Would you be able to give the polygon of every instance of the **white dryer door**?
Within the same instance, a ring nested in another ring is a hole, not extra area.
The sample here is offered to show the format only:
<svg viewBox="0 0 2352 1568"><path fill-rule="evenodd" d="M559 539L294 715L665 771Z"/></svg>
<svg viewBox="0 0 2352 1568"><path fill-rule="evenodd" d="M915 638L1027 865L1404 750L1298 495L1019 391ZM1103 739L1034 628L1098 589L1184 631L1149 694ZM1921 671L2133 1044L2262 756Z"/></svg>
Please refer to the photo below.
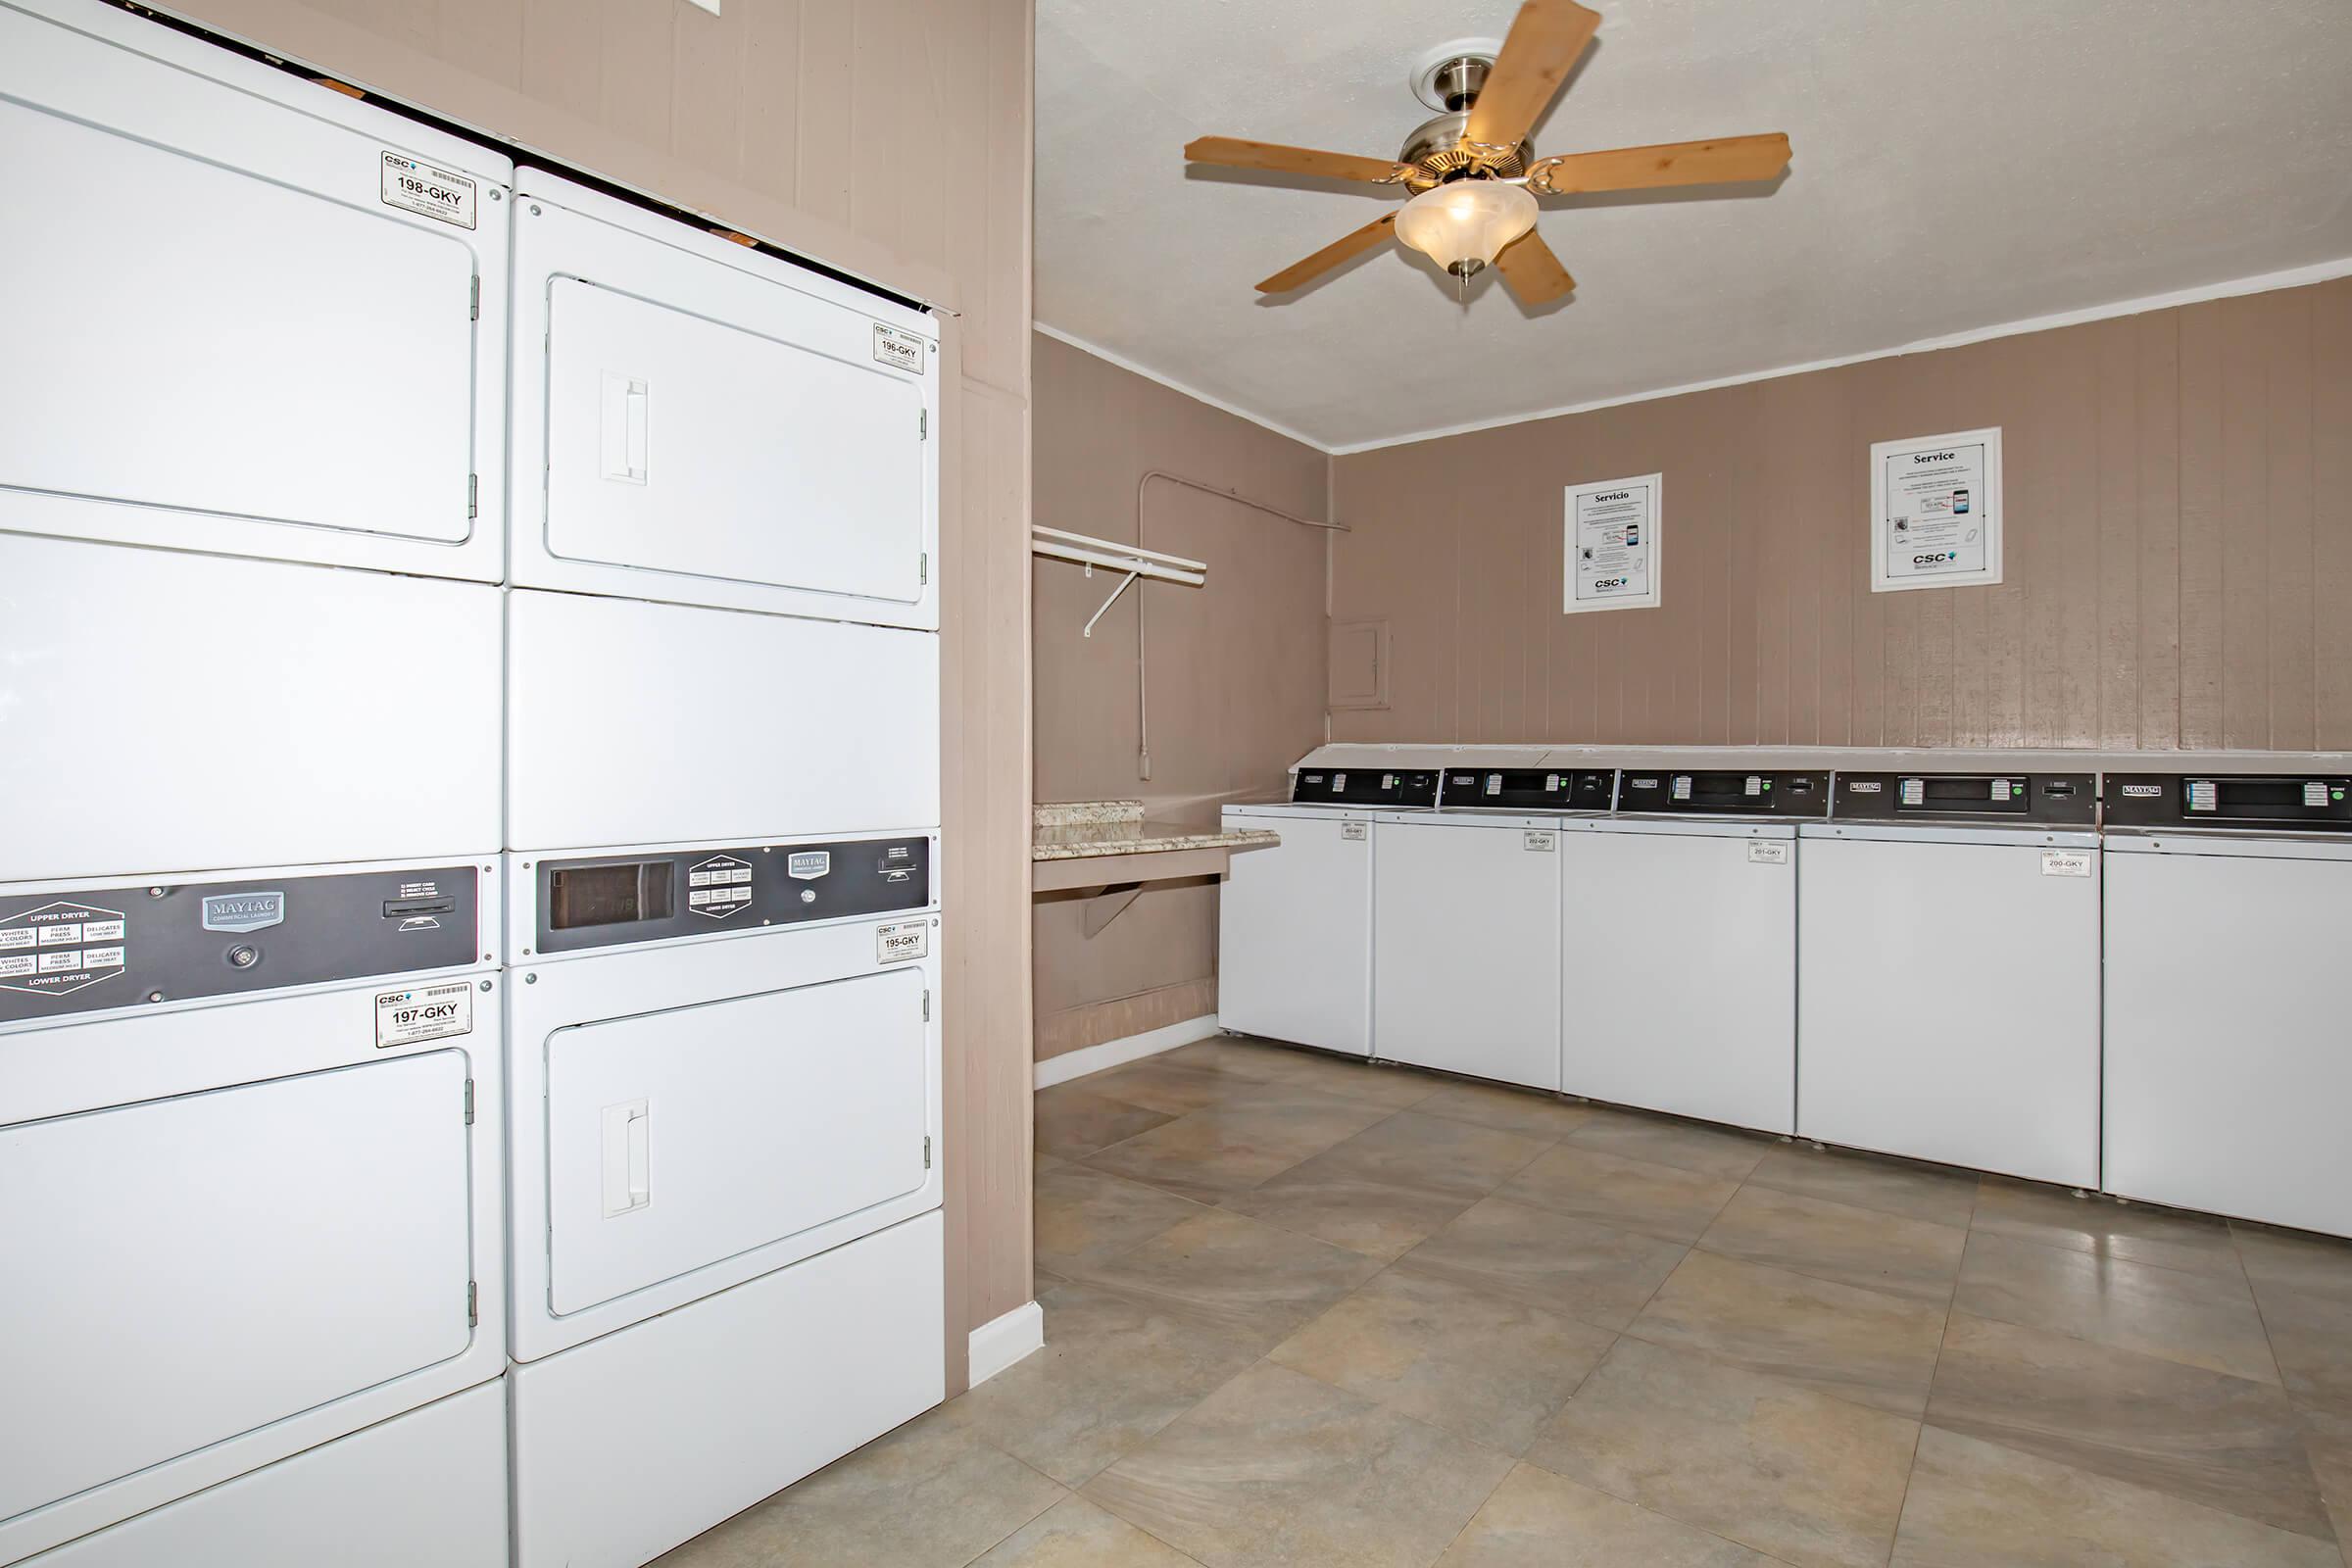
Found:
<svg viewBox="0 0 2352 1568"><path fill-rule="evenodd" d="M8 171L0 242L9 265L0 324L0 526L296 558L352 559L333 540L352 534L454 546L472 536L477 359L487 359L491 385L503 349L475 318L474 278L503 279L505 211L484 199L479 180L407 157L376 137L0 7L0 57L12 66L0 110L0 165ZM395 205L402 177L451 193L465 221L428 220Z"/></svg>
<svg viewBox="0 0 2352 1568"><path fill-rule="evenodd" d="M440 1052L0 1128L0 1251L12 1287L0 1293L0 1520L462 1353L469 1346L469 1178L464 1055Z"/></svg>
<svg viewBox="0 0 2352 1568"><path fill-rule="evenodd" d="M923 597L923 402L917 386L868 364L862 367L680 308L564 276L549 283L547 530L548 552L566 560L906 605ZM651 597L676 596L649 584Z"/></svg>
<svg viewBox="0 0 2352 1568"><path fill-rule="evenodd" d="M925 1182L928 1095L921 973L901 969L572 1027L557 1032L547 1044L550 1298L558 1315L581 1310L913 1192Z"/></svg>

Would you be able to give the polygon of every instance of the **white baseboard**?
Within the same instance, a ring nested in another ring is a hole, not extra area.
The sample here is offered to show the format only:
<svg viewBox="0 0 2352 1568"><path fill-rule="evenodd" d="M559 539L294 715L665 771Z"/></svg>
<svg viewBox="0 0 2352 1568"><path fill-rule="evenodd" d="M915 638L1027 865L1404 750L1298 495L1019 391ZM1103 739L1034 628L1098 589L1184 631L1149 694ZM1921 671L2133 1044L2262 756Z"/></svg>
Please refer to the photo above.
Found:
<svg viewBox="0 0 2352 1568"><path fill-rule="evenodd" d="M1218 1015L1210 1014L1069 1052L1037 1063L1034 1070L1034 1088L1042 1089L1161 1053L1216 1034L1220 1028Z"/></svg>
<svg viewBox="0 0 2352 1568"><path fill-rule="evenodd" d="M1044 1344L1044 1323L1042 1307L1033 1299L971 1331L968 1337L969 1385L974 1388L1041 1348Z"/></svg>

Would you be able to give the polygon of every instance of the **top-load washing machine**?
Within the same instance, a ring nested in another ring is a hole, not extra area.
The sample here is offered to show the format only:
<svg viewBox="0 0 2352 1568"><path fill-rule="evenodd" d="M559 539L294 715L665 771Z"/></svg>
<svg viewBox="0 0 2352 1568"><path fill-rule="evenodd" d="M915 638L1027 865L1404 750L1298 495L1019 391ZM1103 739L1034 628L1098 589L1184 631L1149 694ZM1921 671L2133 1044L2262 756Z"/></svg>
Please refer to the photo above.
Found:
<svg viewBox="0 0 2352 1568"><path fill-rule="evenodd" d="M2344 934L2352 903L2352 779L2339 769L2292 773L2107 774L2104 784L2106 909L2103 1186L2122 1196L2352 1237L2352 1143L2343 1124L2352 1094L2352 966L2345 962Z"/></svg>
<svg viewBox="0 0 2352 1568"><path fill-rule="evenodd" d="M301 1568L326 1560L395 1568L421 1562L494 1568L507 1559L500 920L495 858L0 886L0 1240L9 1284L0 1305L0 1562L74 1568L164 1563Z"/></svg>
<svg viewBox="0 0 2352 1568"><path fill-rule="evenodd" d="M524 172L516 203L514 545L508 631L507 846L543 854L648 844L925 829L939 823L939 707L936 549L938 367L927 318L853 287L534 170Z"/></svg>
<svg viewBox="0 0 2352 1568"><path fill-rule="evenodd" d="M1374 898L1374 1054L1388 1059L1546 1090L1560 1089L1560 839L1566 820L1608 810L1614 774L1606 769L1565 770L1487 761L1474 765L1457 762L1443 772L1438 810L1415 818L1384 811L1372 826L1377 858Z"/></svg>
<svg viewBox="0 0 2352 1568"><path fill-rule="evenodd" d="M1290 802L1226 806L1221 814L1225 827L1267 828L1280 835L1280 843L1233 858L1220 892L1218 1007L1223 1028L1354 1055L1371 1054L1373 823L1375 809L1427 809L1437 803L1439 773L1433 768L1302 764L1293 770Z"/></svg>
<svg viewBox="0 0 2352 1568"><path fill-rule="evenodd" d="M1587 1097L1782 1134L1793 1130L1796 1087L1797 823L1827 817L1831 791L1827 771L1643 767L1620 770L1615 817L1577 823L1562 838L1562 1088Z"/></svg>
<svg viewBox="0 0 2352 1568"><path fill-rule="evenodd" d="M10 281L0 303L0 878L64 878L470 853L497 841L499 578L503 540L508 163L493 153L96 0L9 0L0 6L0 161L9 172L0 234Z"/></svg>
<svg viewBox="0 0 2352 1568"><path fill-rule="evenodd" d="M1846 773L1836 773L1831 821L1800 827L1797 1132L1810 1139L2082 1188L2095 1187L2099 1178L2100 870L2095 776L2086 772Z"/></svg>

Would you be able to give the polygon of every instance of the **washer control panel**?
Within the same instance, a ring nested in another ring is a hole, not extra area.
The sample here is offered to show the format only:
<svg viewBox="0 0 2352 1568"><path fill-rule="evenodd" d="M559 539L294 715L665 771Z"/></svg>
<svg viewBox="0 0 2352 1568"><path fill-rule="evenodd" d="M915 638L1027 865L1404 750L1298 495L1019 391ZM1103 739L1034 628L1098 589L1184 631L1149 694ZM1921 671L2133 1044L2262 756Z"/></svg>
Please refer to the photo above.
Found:
<svg viewBox="0 0 2352 1568"><path fill-rule="evenodd" d="M1448 768L1443 776L1439 803L1447 809L1488 808L1518 810L1552 810L1606 811L1611 805L1615 775L1614 770L1572 770L1534 768Z"/></svg>
<svg viewBox="0 0 2352 1568"><path fill-rule="evenodd" d="M1620 773L1616 807L1621 813L1642 813L1821 817L1829 810L1830 777L1827 773L1734 769L1666 771L1626 769Z"/></svg>
<svg viewBox="0 0 2352 1568"><path fill-rule="evenodd" d="M1402 770L1366 767L1327 768L1299 769L1294 774L1292 800L1298 803L1345 804L1374 806L1427 807L1437 805L1440 775L1436 770Z"/></svg>
<svg viewBox="0 0 2352 1568"><path fill-rule="evenodd" d="M182 881L43 893L0 893L0 1023L473 964L485 958L479 924L482 867L468 863L330 874L271 874L258 879Z"/></svg>
<svg viewBox="0 0 2352 1568"><path fill-rule="evenodd" d="M533 862L535 953L548 954L710 934L714 931L793 924L926 908L932 903L929 837L908 837L553 859Z"/></svg>
<svg viewBox="0 0 2352 1568"><path fill-rule="evenodd" d="M2352 831L2352 778L2338 775L2243 775L2108 774L2105 781L2105 818L2112 825L2173 827L2204 825L2328 831Z"/></svg>
<svg viewBox="0 0 2352 1568"><path fill-rule="evenodd" d="M1841 820L1890 820L1907 818L2007 822L2041 825L2090 826L2098 807L2096 780L2093 774L2012 773L1840 773L1836 774L1835 818Z"/></svg>

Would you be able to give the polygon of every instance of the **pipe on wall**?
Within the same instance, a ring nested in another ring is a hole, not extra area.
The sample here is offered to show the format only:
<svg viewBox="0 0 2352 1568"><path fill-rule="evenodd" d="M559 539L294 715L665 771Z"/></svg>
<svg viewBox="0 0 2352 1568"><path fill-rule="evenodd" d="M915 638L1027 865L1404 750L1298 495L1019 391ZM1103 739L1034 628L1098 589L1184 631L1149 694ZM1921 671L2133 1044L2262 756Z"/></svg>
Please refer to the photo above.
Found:
<svg viewBox="0 0 2352 1568"><path fill-rule="evenodd" d="M1135 510L1136 545L1144 549L1145 493L1154 480L1176 484L1234 503L1295 524L1336 533L1352 532L1348 524L1303 516L1243 496L1236 490L1215 486L1163 469L1147 469L1137 481ZM1139 728L1138 778L1149 782L1151 775L1145 615L1146 595L1137 594L1137 686Z"/></svg>

